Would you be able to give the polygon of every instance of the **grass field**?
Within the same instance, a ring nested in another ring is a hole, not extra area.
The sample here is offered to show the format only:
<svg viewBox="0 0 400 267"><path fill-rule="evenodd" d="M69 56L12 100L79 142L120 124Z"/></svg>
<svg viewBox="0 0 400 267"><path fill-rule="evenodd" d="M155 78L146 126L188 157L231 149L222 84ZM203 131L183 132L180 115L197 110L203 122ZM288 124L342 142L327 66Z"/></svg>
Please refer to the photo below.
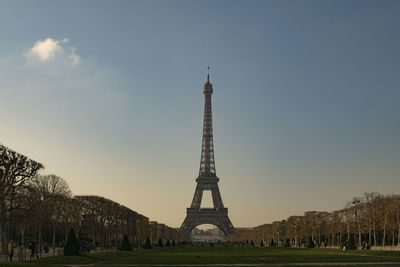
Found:
<svg viewBox="0 0 400 267"><path fill-rule="evenodd" d="M371 265L376 266L384 265L387 266L400 266L400 252L384 251L364 251L358 250L342 252L343 251L332 249L311 249L277 248L243 248L207 247L201 248L157 248L148 250L138 249L131 252L114 251L112 252L94 253L81 257L72 257L62 256L45 258L21 264L15 263L1 264L1 266L69 266L73 265L88 266L148 266L155 264L170 266L187 264L188 267L192 264L200 265L225 264L239 266L243 264L242 266L249 266L275 264L275 266L300 266L312 266L310 264L321 263L325 266L334 266L331 263L337 264L342 263L349 263L344 266L371 266L370 263L382 263L379 265ZM396 263L390 265L387 263Z"/></svg>

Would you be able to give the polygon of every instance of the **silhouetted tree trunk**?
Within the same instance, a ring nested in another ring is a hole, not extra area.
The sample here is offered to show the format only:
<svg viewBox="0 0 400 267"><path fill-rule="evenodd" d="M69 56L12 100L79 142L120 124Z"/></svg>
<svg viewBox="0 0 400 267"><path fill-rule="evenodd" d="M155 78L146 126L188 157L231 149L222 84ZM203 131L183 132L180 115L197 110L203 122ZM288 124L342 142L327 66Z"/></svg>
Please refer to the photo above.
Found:
<svg viewBox="0 0 400 267"><path fill-rule="evenodd" d="M386 234L387 216L387 213L385 212L383 220L383 233L382 246L385 247L386 243L385 244Z"/></svg>
<svg viewBox="0 0 400 267"><path fill-rule="evenodd" d="M38 239L39 241L39 245L38 250L39 248L39 254L41 258L41 254L42 240L42 224L40 221L39 226L39 235Z"/></svg>
<svg viewBox="0 0 400 267"><path fill-rule="evenodd" d="M25 246L25 225L23 225L23 227L21 231L21 241Z"/></svg>
<svg viewBox="0 0 400 267"><path fill-rule="evenodd" d="M56 235L56 224L54 221L53 225L53 229L52 244L53 252L53 256L55 256L55 241L56 237L55 239Z"/></svg>
<svg viewBox="0 0 400 267"><path fill-rule="evenodd" d="M372 229L371 224L371 220L369 217L368 224L368 235L369 233L368 238L368 243L371 244L372 238Z"/></svg>
<svg viewBox="0 0 400 267"><path fill-rule="evenodd" d="M374 236L373 234L374 238L374 246L378 245L377 244L376 231L376 227L375 218L373 218L373 228Z"/></svg>
<svg viewBox="0 0 400 267"><path fill-rule="evenodd" d="M395 241L395 227L393 224L392 233L392 247L394 247L395 243L394 239Z"/></svg>
<svg viewBox="0 0 400 267"><path fill-rule="evenodd" d="M398 229L397 236L398 234L397 239L397 246L399 246L400 245L399 240L400 242L400 225L399 216L399 212L400 206L399 208L400 203L399 199L397 199L396 204L397 204L396 215L396 222L392 224L395 225L397 224Z"/></svg>
<svg viewBox="0 0 400 267"><path fill-rule="evenodd" d="M0 245L1 253L4 254L6 253L6 249L7 245L6 240L6 209L5 200L3 199L0 204L0 238L1 240Z"/></svg>

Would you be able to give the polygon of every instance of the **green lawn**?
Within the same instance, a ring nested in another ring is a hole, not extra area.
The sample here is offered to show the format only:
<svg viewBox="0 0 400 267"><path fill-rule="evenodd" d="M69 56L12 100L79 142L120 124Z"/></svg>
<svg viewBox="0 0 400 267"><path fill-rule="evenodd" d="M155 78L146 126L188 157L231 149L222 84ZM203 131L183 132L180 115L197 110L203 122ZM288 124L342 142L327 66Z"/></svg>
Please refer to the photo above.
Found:
<svg viewBox="0 0 400 267"><path fill-rule="evenodd" d="M138 249L131 252L122 252L118 251L98 253L92 253L87 256L81 257L70 257L64 256L50 257L22 264L3 264L0 266L61 266L71 264L93 264L90 266L111 266L119 264L123 264L127 265L132 264L166 264L170 265L175 264L240 264L303 263L330 262L335 263L344 262L348 263L365 262L400 262L400 252L384 251L363 251L359 250L342 252L343 251L332 249L316 249L272 248L242 248L207 247L203 248L179 248L149 249L151 250ZM385 265L388 266L400 266L400 265Z"/></svg>

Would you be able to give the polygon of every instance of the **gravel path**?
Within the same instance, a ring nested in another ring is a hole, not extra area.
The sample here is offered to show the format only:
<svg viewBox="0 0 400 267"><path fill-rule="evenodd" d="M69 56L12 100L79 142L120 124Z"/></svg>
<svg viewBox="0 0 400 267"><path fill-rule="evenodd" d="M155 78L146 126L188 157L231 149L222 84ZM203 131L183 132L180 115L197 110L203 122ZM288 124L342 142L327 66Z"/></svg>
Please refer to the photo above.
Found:
<svg viewBox="0 0 400 267"><path fill-rule="evenodd" d="M104 264L104 266L111 267L176 267L231 267L229 266L238 267L263 267L296 266L336 266L359 265L369 265L373 266L392 265L396 265L400 266L400 262L316 262L312 263L275 263L267 264L269 263L251 264L253 263L248 264L242 263L244 264ZM101 262L96 264L80 264L62 265L68 267L81 267L100 266Z"/></svg>

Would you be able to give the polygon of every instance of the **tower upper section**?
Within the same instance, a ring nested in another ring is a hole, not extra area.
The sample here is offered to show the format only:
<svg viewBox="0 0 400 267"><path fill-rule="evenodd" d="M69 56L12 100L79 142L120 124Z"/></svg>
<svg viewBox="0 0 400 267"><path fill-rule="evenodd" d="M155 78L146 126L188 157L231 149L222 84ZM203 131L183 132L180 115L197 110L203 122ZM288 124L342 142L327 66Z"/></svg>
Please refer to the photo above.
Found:
<svg viewBox="0 0 400 267"><path fill-rule="evenodd" d="M205 101L204 112L203 130L202 147L200 167L199 174L199 178L206 177L216 177L215 163L214 156L213 138L212 115L212 111L211 96L213 92L213 87L210 81L209 69L208 67L207 81L204 86Z"/></svg>
<svg viewBox="0 0 400 267"><path fill-rule="evenodd" d="M207 81L204 85L203 92L204 90L204 94L210 93L211 95L213 92L213 87L211 83L210 82L209 78L210 78L209 72L209 68L208 66Z"/></svg>

